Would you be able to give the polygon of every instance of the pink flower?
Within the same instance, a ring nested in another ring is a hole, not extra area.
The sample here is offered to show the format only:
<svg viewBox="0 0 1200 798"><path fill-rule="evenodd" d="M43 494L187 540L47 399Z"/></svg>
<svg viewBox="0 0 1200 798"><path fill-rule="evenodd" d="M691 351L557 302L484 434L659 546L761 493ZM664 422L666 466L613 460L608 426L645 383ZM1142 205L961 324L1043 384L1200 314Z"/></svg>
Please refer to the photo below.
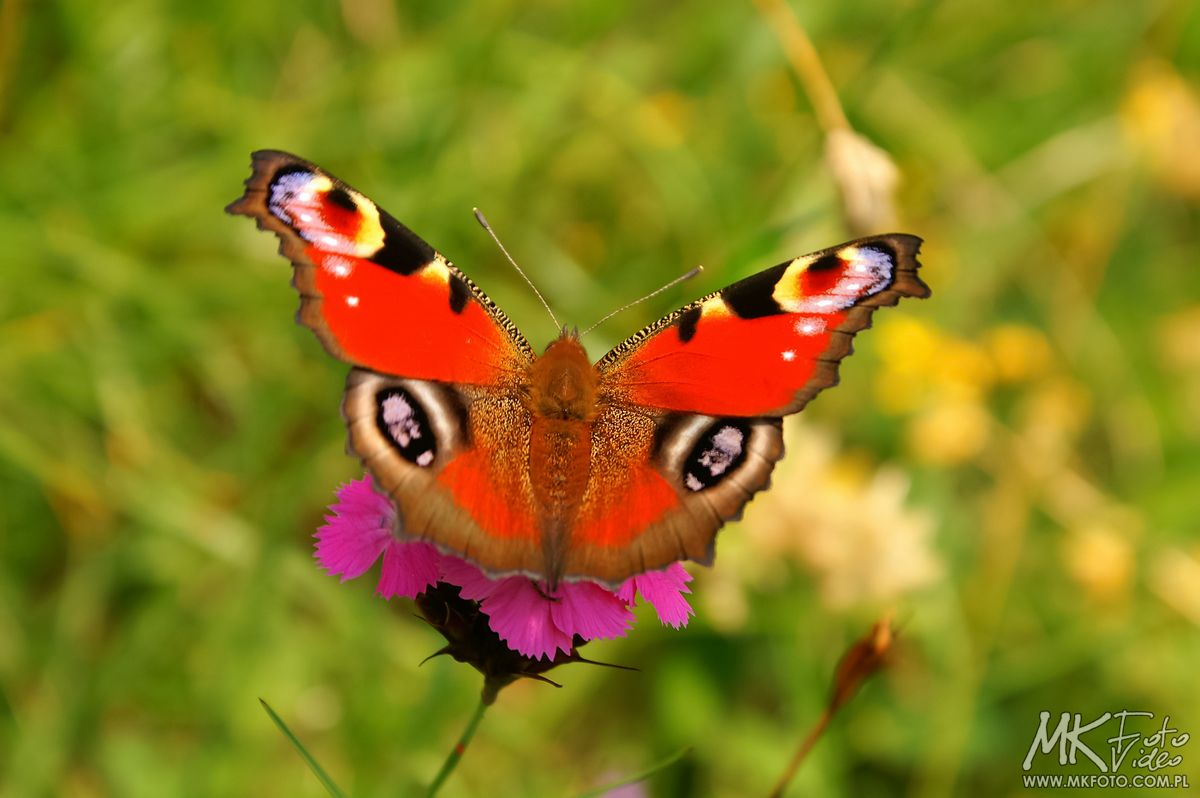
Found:
<svg viewBox="0 0 1200 798"><path fill-rule="evenodd" d="M650 571L628 579L621 587L616 595L629 606L633 606L635 602L635 595L638 594L655 609L661 623L678 629L686 625L690 617L694 612L684 596L692 591L686 585L694 578L677 562L660 571Z"/></svg>
<svg viewBox="0 0 1200 798"><path fill-rule="evenodd" d="M685 597L691 577L678 562L664 570L642 574L627 580L616 593L592 581L564 582L551 594L546 583L519 576L491 579L474 565L457 557L441 554L429 542L404 540L394 535L395 511L391 501L374 490L369 476L343 485L324 525L316 532L315 557L325 570L345 581L362 575L383 555L383 568L376 592L385 598L396 596L414 598L440 582L459 587L461 598L477 602L490 627L510 649L534 659L572 653L578 636L582 641L622 637L635 620L631 610L638 595L655 608L661 622L679 629L693 613Z"/></svg>
<svg viewBox="0 0 1200 798"><path fill-rule="evenodd" d="M340 575L343 582L360 576L371 568L381 554L384 558L381 577L377 587L377 593L385 598L396 596L413 598L438 581L438 552L432 545L418 541L402 541L393 535L394 509L389 500L375 491L369 478L345 484L338 492L339 501L330 507L332 515L326 517L326 524L316 532L315 556L325 570L333 575Z"/></svg>

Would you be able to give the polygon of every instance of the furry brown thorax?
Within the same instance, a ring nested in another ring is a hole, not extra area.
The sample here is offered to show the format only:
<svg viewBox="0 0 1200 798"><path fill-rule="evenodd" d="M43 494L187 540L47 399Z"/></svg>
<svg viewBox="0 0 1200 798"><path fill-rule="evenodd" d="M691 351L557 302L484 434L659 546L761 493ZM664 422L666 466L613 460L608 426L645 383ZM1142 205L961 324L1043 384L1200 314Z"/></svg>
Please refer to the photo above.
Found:
<svg viewBox="0 0 1200 798"><path fill-rule="evenodd" d="M591 421L597 416L597 395L598 375L577 336L564 329L558 338L549 344L542 356L533 362L530 371L530 409L534 414L553 419Z"/></svg>

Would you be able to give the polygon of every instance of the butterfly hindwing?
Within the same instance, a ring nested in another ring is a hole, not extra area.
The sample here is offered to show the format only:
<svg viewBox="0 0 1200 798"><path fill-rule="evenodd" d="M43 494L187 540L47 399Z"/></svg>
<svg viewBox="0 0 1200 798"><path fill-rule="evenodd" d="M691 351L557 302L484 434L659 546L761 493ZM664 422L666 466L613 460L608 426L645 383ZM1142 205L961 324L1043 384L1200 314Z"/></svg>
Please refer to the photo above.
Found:
<svg viewBox="0 0 1200 798"><path fill-rule="evenodd" d="M359 192L305 160L274 150L253 153L253 171L243 196L226 208L229 212L249 216L281 238L280 250L295 266L294 285L302 297L298 319L313 330L331 354L347 362L387 374L476 385L503 385L518 375L533 356L528 343L506 316L464 275L434 249Z"/></svg>
<svg viewBox="0 0 1200 798"><path fill-rule="evenodd" d="M515 394L486 387L456 386L435 382L392 377L357 368L351 370L343 403L349 446L370 470L379 489L393 500L397 508L398 532L404 536L423 539L476 562L493 574L540 571L542 567L541 537L528 471L530 415Z"/></svg>
<svg viewBox="0 0 1200 798"><path fill-rule="evenodd" d="M817 392L836 383L838 362L850 352L853 334L869 325L874 308L895 304L901 296L926 297L930 292L917 275L919 239L911 235L894 234L862 239L788 261L711 294L667 316L628 339L599 361L604 396L611 403L723 416L781 416L799 411Z"/></svg>
<svg viewBox="0 0 1200 798"><path fill-rule="evenodd" d="M726 521L738 517L751 496L768 486L773 466L784 455L780 420L772 418L722 418L686 413L672 413L655 416L611 406L598 417L593 431L593 463L604 463L604 468L594 469L572 535L572 546L564 564L567 576L589 575L615 585L628 576L664 567L682 559L711 564L716 533Z"/></svg>

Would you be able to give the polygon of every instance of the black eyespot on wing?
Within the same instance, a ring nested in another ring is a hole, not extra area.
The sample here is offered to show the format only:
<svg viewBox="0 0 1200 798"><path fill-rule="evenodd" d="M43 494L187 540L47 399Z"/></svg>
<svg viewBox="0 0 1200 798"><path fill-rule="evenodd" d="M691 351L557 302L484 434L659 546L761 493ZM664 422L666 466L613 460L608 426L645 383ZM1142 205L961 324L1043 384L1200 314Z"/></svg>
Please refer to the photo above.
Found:
<svg viewBox="0 0 1200 798"><path fill-rule="evenodd" d="M411 275L433 260L435 252L430 246L381 209L379 215L380 224L384 232L384 242L382 247L368 259L372 262L403 275Z"/></svg>
<svg viewBox="0 0 1200 798"><path fill-rule="evenodd" d="M694 337L701 314L701 309L698 307L693 307L683 312L678 319L678 332L681 343L686 343Z"/></svg>
<svg viewBox="0 0 1200 798"><path fill-rule="evenodd" d="M404 459L420 467L427 467L433 463L437 451L434 433L424 410L412 394L396 385L380 391L376 396L377 408L376 422L383 436Z"/></svg>
<svg viewBox="0 0 1200 798"><path fill-rule="evenodd" d="M774 289L789 264L784 263L734 284L722 290L720 295L730 309L740 318L748 319L780 314L784 312L773 296Z"/></svg>
<svg viewBox="0 0 1200 798"><path fill-rule="evenodd" d="M350 212L357 212L358 208L357 204L353 198L345 189L340 186L336 186L325 194L324 199L328 202Z"/></svg>
<svg viewBox="0 0 1200 798"><path fill-rule="evenodd" d="M471 292L465 281L457 274L452 272L449 279L449 301L451 310L455 313L461 313L465 307L467 302L471 297Z"/></svg>
<svg viewBox="0 0 1200 798"><path fill-rule="evenodd" d="M746 419L728 418L716 420L701 434L692 450L684 462L682 476L684 487L691 491L696 492L715 486L738 469L745 459L751 430L750 423Z"/></svg>
<svg viewBox="0 0 1200 798"><path fill-rule="evenodd" d="M808 265L806 269L807 272L818 272L839 269L843 267L843 261L837 254L830 253L825 255Z"/></svg>

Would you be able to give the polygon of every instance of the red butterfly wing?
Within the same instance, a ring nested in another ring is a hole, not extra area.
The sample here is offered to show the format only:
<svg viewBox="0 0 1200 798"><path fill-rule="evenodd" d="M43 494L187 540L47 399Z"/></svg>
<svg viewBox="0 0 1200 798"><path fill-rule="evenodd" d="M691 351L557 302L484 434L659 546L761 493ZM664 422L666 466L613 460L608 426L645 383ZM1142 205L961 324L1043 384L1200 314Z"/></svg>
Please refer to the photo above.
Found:
<svg viewBox="0 0 1200 798"><path fill-rule="evenodd" d="M359 192L309 162L285 153L264 150L253 154L253 171L244 194L226 210L251 217L280 238L280 250L295 266L293 283L302 297L298 320L313 330L332 355L360 367L351 370L343 406L350 446L397 506L398 533L429 540L496 572L533 571L541 566L541 543L531 504L528 468L529 415L521 403L533 354L527 342L498 308L464 275L434 249Z"/></svg>
<svg viewBox="0 0 1200 798"><path fill-rule="evenodd" d="M488 385L503 383L532 359L532 349L512 323L468 278L420 238L357 191L307 161L282 152L264 151L253 153L253 171L244 194L226 210L257 219L259 227L277 233L281 242L280 250L295 266L294 284L302 298L298 319L313 330L334 357L384 373L463 384Z"/></svg>
<svg viewBox="0 0 1200 798"><path fill-rule="evenodd" d="M902 296L927 297L930 289L917 277L919 237L894 234L862 239L788 261L713 293L665 317L612 350L597 365L603 376L603 395L612 404L701 413L713 416L779 416L799 411L819 391L836 383L838 362L850 352L853 334L869 325L874 308L895 304Z"/></svg>
<svg viewBox="0 0 1200 798"><path fill-rule="evenodd" d="M596 365L600 372L599 392L605 411L596 421L597 429L611 428L595 446L601 460L616 464L593 478L585 495L566 568L568 574L592 574L611 581L681 559L710 562L715 535L723 523L739 516L744 505L769 483L771 471L784 452L779 416L799 411L816 393L836 382L838 362L850 352L853 334L869 325L872 312L905 296L926 297L930 290L917 278L919 238L897 234L863 239L789 261L727 287L665 317L615 348Z"/></svg>

